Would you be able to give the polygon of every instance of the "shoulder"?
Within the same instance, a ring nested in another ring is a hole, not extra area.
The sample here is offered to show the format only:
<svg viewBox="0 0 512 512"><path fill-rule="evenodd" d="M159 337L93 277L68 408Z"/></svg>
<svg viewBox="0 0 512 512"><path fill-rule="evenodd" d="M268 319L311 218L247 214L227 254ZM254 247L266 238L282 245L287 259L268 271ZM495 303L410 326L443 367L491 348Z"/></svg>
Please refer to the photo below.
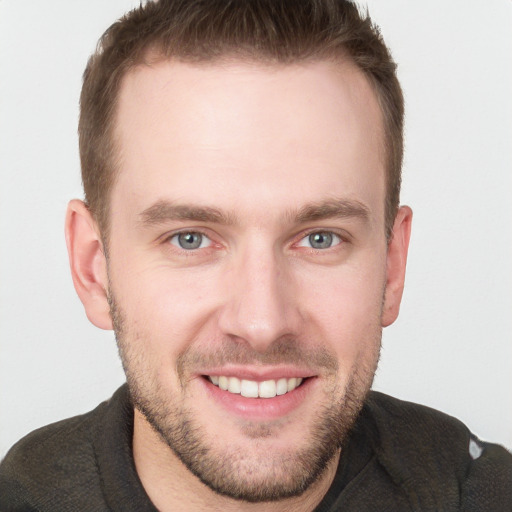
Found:
<svg viewBox="0 0 512 512"><path fill-rule="evenodd" d="M102 417L108 406L108 402L104 402L91 412L55 423L36 430L24 437L12 447L0 465L0 509L17 510L19 506L24 510L72 510L67 507L59 509L59 500L66 498L66 503L73 503L73 496L78 488L95 495L100 488L99 476L95 470L96 466L93 439Z"/></svg>
<svg viewBox="0 0 512 512"><path fill-rule="evenodd" d="M504 447L479 441L462 422L446 414L428 407L404 401L376 392L371 392L366 405L366 414L372 423L378 439L375 450L379 461L394 481L409 492L417 503L436 504L440 496L446 501L462 506L464 510L512 510L512 456Z"/></svg>

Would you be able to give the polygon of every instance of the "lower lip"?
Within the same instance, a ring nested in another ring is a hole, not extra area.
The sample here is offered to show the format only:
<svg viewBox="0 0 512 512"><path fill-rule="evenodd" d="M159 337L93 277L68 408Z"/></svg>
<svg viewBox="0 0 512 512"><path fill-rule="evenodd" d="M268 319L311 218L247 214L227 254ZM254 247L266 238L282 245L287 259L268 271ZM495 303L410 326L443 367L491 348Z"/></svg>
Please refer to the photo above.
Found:
<svg viewBox="0 0 512 512"><path fill-rule="evenodd" d="M246 419L261 420L270 420L280 418L289 414L300 407L308 395L313 389L316 381L313 377L305 379L301 385L288 393L271 398L249 398L223 390L212 384L207 378L201 377L205 388L211 399L217 402L229 412Z"/></svg>

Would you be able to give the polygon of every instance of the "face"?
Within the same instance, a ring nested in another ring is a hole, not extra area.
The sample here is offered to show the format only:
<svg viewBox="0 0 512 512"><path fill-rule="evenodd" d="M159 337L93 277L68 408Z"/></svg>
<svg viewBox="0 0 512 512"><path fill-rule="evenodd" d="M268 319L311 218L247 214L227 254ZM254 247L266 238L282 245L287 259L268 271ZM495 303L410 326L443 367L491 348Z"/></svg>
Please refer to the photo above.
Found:
<svg viewBox="0 0 512 512"><path fill-rule="evenodd" d="M108 270L108 291L117 338L139 422L148 422L185 466L216 492L248 501L267 501L300 494L319 477L337 453L370 387L377 364L384 315L388 269L384 219L385 181L382 120L376 97L363 76L350 64L321 62L282 66L228 62L196 65L172 62L162 62L133 70L125 77L120 94L116 136L119 143L121 172L112 193Z"/></svg>

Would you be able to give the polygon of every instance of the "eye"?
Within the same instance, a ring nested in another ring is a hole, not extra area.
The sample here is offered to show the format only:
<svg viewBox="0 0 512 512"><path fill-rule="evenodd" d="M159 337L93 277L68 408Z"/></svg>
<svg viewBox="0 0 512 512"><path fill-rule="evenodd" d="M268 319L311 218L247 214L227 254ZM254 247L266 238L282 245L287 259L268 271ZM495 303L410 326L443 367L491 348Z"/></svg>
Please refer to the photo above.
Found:
<svg viewBox="0 0 512 512"><path fill-rule="evenodd" d="M328 249L342 242L341 238L333 232L325 231L319 231L311 233L300 241L298 245L302 247L310 247L314 249Z"/></svg>
<svg viewBox="0 0 512 512"><path fill-rule="evenodd" d="M210 239L205 235L199 232L191 232L184 232L178 233L172 236L169 240L171 244L182 249L187 250L194 250L209 247L212 243Z"/></svg>

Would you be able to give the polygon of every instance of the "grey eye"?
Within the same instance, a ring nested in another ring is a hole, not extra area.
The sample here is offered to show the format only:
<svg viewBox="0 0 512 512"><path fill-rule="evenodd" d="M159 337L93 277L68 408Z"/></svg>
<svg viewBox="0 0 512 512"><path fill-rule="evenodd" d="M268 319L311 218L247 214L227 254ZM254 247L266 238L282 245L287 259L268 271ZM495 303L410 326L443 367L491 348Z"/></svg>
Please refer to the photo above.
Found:
<svg viewBox="0 0 512 512"><path fill-rule="evenodd" d="M311 233L303 238L298 244L299 247L306 247L318 250L323 250L331 248L338 245L342 243L343 241L340 236L335 233L331 231L317 231Z"/></svg>
<svg viewBox="0 0 512 512"><path fill-rule="evenodd" d="M311 233L308 237L308 241L310 246L315 249L326 249L332 247L334 241L338 243L339 237L330 232L317 232Z"/></svg>
<svg viewBox="0 0 512 512"><path fill-rule="evenodd" d="M309 235L309 242L312 248L319 249L325 249L331 247L333 241L333 237L331 233L325 232L316 232L318 233L313 233Z"/></svg>
<svg viewBox="0 0 512 512"><path fill-rule="evenodd" d="M175 235L170 240L172 244L181 248L185 250L193 250L205 247L209 245L209 239L201 233L197 232L183 232Z"/></svg>

